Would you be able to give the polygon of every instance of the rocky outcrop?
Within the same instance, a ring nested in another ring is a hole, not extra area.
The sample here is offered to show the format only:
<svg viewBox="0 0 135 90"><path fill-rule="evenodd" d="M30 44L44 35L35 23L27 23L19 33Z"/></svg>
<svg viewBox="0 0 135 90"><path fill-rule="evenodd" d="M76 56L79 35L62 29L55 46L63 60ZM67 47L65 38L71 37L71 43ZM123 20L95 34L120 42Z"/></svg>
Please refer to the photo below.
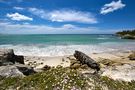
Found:
<svg viewBox="0 0 135 90"><path fill-rule="evenodd" d="M12 49L0 49L0 63L1 65L14 64L15 63L14 56L15 56L14 53Z"/></svg>
<svg viewBox="0 0 135 90"><path fill-rule="evenodd" d="M118 32L114 35L116 35L122 38L123 39L135 39L135 30L126 30Z"/></svg>
<svg viewBox="0 0 135 90"><path fill-rule="evenodd" d="M135 70L135 64L134 63L132 64L126 64L113 66L109 66L101 69L102 74L100 75L102 76L106 76L115 80L131 81L133 80L134 82L135 78L135 72L134 74Z"/></svg>
<svg viewBox="0 0 135 90"><path fill-rule="evenodd" d="M87 64L90 68L95 69L98 71L100 70L100 67L98 63L94 60L85 54L79 51L75 51L74 56L77 60L81 62L81 64Z"/></svg>
<svg viewBox="0 0 135 90"><path fill-rule="evenodd" d="M13 65L1 66L0 69L0 76L10 77L14 77L18 76L25 77L23 76L27 75L25 76L30 75L36 72L33 70L33 68L27 66L22 64L15 64Z"/></svg>
<svg viewBox="0 0 135 90"><path fill-rule="evenodd" d="M16 76L20 77L23 77L25 75L23 73L19 71L17 67L13 65L8 65L6 66L0 66L0 76L7 77L18 77Z"/></svg>
<svg viewBox="0 0 135 90"><path fill-rule="evenodd" d="M11 49L0 49L0 76L11 77L21 76L30 75L36 72L33 70L34 69L25 65L24 64L24 57L22 56L15 55L13 50Z"/></svg>
<svg viewBox="0 0 135 90"><path fill-rule="evenodd" d="M17 63L24 64L24 57L23 56L19 56L15 55L13 49L0 49L0 65L9 65Z"/></svg>
<svg viewBox="0 0 135 90"><path fill-rule="evenodd" d="M125 35L124 35L119 36L123 39L135 39L135 36L127 34Z"/></svg>

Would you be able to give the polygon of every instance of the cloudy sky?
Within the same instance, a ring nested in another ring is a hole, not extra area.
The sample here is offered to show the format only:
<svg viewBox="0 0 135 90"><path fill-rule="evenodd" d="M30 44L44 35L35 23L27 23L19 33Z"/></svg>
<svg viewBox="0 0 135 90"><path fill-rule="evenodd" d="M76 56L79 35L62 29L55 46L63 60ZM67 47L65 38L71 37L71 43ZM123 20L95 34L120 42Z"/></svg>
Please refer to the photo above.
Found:
<svg viewBox="0 0 135 90"><path fill-rule="evenodd" d="M135 0L0 0L0 33L15 34L99 34L107 34L114 33L120 30L131 29L135 28Z"/></svg>

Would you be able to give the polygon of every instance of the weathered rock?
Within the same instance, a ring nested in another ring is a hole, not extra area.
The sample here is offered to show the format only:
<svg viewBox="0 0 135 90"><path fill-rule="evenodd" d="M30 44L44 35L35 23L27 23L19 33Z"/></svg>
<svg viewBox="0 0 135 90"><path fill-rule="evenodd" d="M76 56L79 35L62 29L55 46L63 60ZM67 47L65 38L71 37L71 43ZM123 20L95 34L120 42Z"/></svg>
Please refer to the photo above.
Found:
<svg viewBox="0 0 135 90"><path fill-rule="evenodd" d="M120 37L123 39L135 39L135 36L133 36L131 35L127 34Z"/></svg>
<svg viewBox="0 0 135 90"><path fill-rule="evenodd" d="M0 66L5 65L11 65L16 63L14 62L17 62L21 64L24 64L24 57L23 56L19 56L15 55L13 49L0 49Z"/></svg>
<svg viewBox="0 0 135 90"><path fill-rule="evenodd" d="M135 52L134 52L127 57L131 60L135 60Z"/></svg>
<svg viewBox="0 0 135 90"><path fill-rule="evenodd" d="M24 74L23 73L19 71L17 67L13 65L9 65L5 66L1 66L0 69L0 76L9 77L15 77L19 76L20 77L24 77Z"/></svg>
<svg viewBox="0 0 135 90"><path fill-rule="evenodd" d="M17 64L16 66L20 72L21 72L25 75L27 76L28 75L32 75L30 74L36 73L33 68L22 64Z"/></svg>
<svg viewBox="0 0 135 90"><path fill-rule="evenodd" d="M76 63L72 65L69 67L72 69L78 69L81 65L78 63Z"/></svg>
<svg viewBox="0 0 135 90"><path fill-rule="evenodd" d="M15 58L15 62L17 62L21 64L24 64L24 56L15 55L14 60Z"/></svg>
<svg viewBox="0 0 135 90"><path fill-rule="evenodd" d="M19 76L24 77L25 75L28 76L26 75L30 75L36 72L32 69L32 68L22 64L16 64L18 65L13 65L1 66L0 69L0 76L11 77L15 77Z"/></svg>
<svg viewBox="0 0 135 90"><path fill-rule="evenodd" d="M10 63L12 63L10 62L15 63L14 56L15 56L13 50L14 49L0 49L0 63L3 64L8 62Z"/></svg>
<svg viewBox="0 0 135 90"><path fill-rule="evenodd" d="M82 64L80 68L85 69L89 68L88 67L87 64L83 64L83 66Z"/></svg>
<svg viewBox="0 0 135 90"><path fill-rule="evenodd" d="M134 82L135 78L135 72L134 74L135 70L135 64L134 63L132 64L126 64L114 66L113 67L111 66L103 68L101 68L101 73L102 71L101 76L106 76L115 80L119 80L128 81L130 82L132 79Z"/></svg>
<svg viewBox="0 0 135 90"><path fill-rule="evenodd" d="M85 54L79 51L75 51L74 56L77 60L79 60L82 64L86 64L93 69L96 69L98 72L100 69L100 67L98 63L91 58Z"/></svg>

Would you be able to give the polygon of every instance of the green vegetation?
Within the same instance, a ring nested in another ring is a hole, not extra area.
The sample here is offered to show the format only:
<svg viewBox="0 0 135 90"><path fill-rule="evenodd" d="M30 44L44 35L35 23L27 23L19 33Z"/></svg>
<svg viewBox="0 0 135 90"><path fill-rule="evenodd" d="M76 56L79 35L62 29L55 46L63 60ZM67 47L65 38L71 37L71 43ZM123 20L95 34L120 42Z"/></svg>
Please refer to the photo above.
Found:
<svg viewBox="0 0 135 90"><path fill-rule="evenodd" d="M126 30L128 31L117 32L116 35L117 35L124 39L135 39L135 30Z"/></svg>
<svg viewBox="0 0 135 90"><path fill-rule="evenodd" d="M115 34L120 35L125 35L129 34L130 35L135 36L135 30L126 30L124 31L118 32Z"/></svg>
<svg viewBox="0 0 135 90"><path fill-rule="evenodd" d="M38 73L22 78L17 77L15 78L5 78L1 77L0 80L0 90L12 89L25 90L52 90L57 88L58 89L68 90L73 88L80 89L84 89L86 79L76 71L77 70L67 68L57 67L58 68L53 68L49 70L42 72Z"/></svg>
<svg viewBox="0 0 135 90"><path fill-rule="evenodd" d="M93 88L92 90L135 90L135 81L128 82L122 81L118 80L120 81L116 80L114 80L109 78L105 76L93 76L90 78L93 78L93 80L89 78L89 82L93 82L94 87Z"/></svg>
<svg viewBox="0 0 135 90"><path fill-rule="evenodd" d="M135 81L130 82L118 81L113 80L107 77L103 77L98 75L92 75L90 74L86 75L82 75L82 74L77 71L79 70L67 68L63 68L59 66L60 67L55 68L51 68L51 69L46 71L34 74L23 78L19 77L9 77L11 78L0 77L0 90L7 90L11 89L15 90L57 90L55 89L64 90L78 89L81 90L88 90L88 88L91 88L91 90L106 90L104 89L113 90L135 90Z"/></svg>

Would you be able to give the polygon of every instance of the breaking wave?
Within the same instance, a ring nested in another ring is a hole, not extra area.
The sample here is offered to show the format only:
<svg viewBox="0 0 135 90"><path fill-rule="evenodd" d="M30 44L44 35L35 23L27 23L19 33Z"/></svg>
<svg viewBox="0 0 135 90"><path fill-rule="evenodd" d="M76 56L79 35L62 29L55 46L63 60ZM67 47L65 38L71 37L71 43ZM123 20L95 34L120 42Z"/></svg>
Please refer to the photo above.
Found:
<svg viewBox="0 0 135 90"><path fill-rule="evenodd" d="M120 44L116 43L118 44L114 43L101 43L99 44L80 45L52 45L36 44L27 45L25 44L19 44L15 45L11 44L0 45L0 48L13 49L14 49L15 54L19 55L30 56L48 56L50 57L57 56L72 55L73 55L73 54L75 50L79 50L87 54L96 53L108 52L112 51L123 50L132 50L134 49L135 51L135 43ZM130 44L130 48L129 46Z"/></svg>

